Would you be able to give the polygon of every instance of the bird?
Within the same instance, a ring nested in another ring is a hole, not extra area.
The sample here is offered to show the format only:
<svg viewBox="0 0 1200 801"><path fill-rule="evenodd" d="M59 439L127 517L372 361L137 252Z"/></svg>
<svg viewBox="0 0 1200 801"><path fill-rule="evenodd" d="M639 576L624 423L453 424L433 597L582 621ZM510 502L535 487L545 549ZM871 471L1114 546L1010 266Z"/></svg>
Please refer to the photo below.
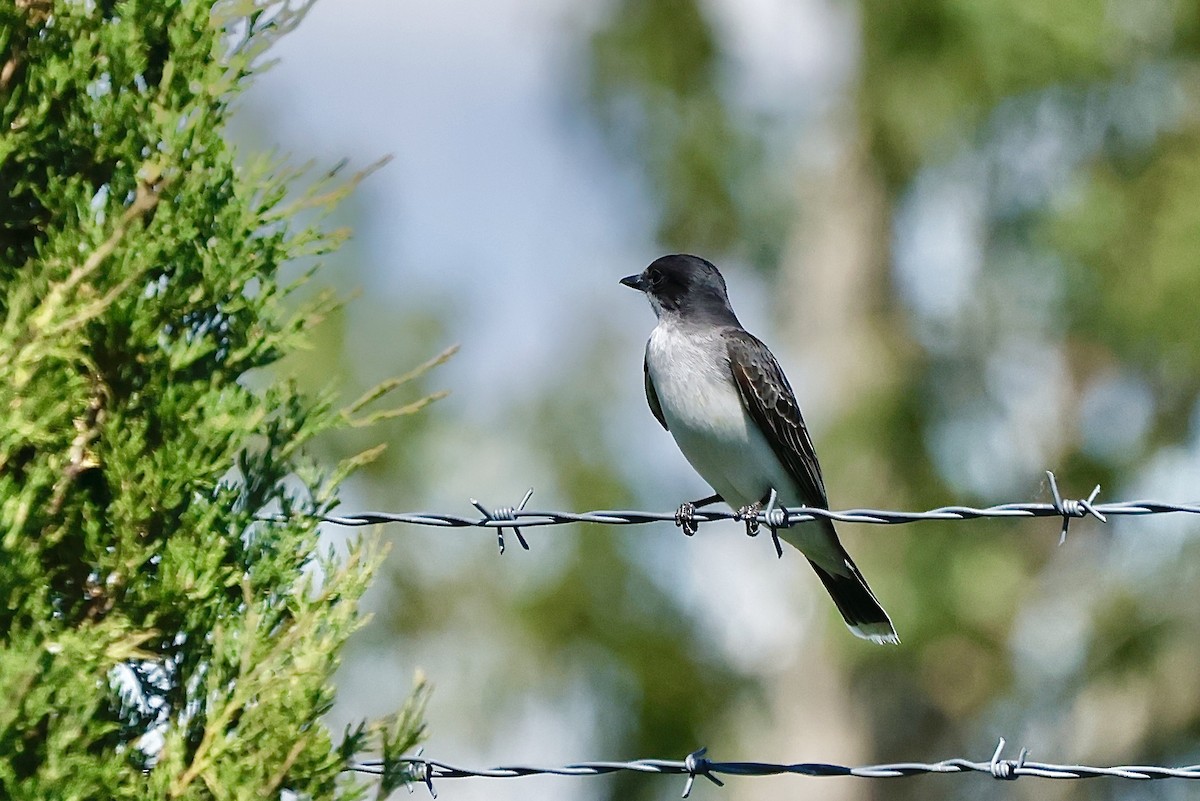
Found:
<svg viewBox="0 0 1200 801"><path fill-rule="evenodd" d="M828 497L812 440L793 391L779 363L767 346L742 326L730 304L725 280L714 264L693 254L671 254L658 258L640 273L619 280L624 285L644 293L658 319L645 348L643 367L646 400L655 418L672 436L690 465L717 493L709 498L681 505L676 521L685 525L696 506L723 500L746 522L748 533L756 533L758 511L774 495L781 505L828 508ZM899 644L893 624L841 542L831 519L819 519L777 532L779 538L798 549L808 559L853 635L878 644Z"/></svg>

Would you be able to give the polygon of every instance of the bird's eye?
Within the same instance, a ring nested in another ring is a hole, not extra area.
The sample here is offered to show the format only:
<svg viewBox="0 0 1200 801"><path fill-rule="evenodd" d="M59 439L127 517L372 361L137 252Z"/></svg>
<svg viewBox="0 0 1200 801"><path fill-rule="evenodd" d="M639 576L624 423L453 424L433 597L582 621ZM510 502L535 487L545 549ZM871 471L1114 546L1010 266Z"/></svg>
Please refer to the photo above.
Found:
<svg viewBox="0 0 1200 801"><path fill-rule="evenodd" d="M651 286L654 287L660 286L663 282L664 277L662 272L657 270L648 272L647 278Z"/></svg>

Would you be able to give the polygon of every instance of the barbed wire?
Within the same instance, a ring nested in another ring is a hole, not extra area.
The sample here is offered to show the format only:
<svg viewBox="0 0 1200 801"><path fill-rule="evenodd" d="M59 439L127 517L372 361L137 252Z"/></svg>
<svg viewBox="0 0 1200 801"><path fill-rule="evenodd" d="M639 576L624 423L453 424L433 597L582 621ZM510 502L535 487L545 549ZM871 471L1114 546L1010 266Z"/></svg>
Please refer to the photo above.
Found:
<svg viewBox="0 0 1200 801"><path fill-rule="evenodd" d="M1200 504L1142 500L1097 503L1099 485L1084 499L1063 498L1053 472L1046 471L1053 502L1015 502L980 508L956 505L919 512L859 508L836 511L813 507L778 507L774 490L764 508L734 511L698 509L719 497L684 505L674 512L651 512L632 510L600 510L585 512L526 510L534 489L528 490L516 506L489 508L474 498L469 501L481 513L479 518L440 513L367 513L322 516L322 522L353 527L393 523L452 528L496 528L500 553L505 551L504 529L511 529L524 549L531 549L520 528L587 523L606 525L638 525L670 521L690 535L702 524L732 520L746 523L748 533L755 534L761 525L770 528L778 551L782 553L776 530L823 518L846 523L897 525L926 521L960 521L987 518L1061 518L1060 543L1065 540L1072 519L1090 516L1107 524L1109 516L1135 516L1172 513L1200 514ZM509 765L486 768L465 767L417 756L354 763L348 770L382 777L392 785L422 783L436 799L434 780L457 778L514 778L539 775L595 776L624 772L687 776L682 796L687 799L698 776L723 786L720 776L764 776L788 774L811 776L853 776L865 778L897 778L927 774L982 773L1004 781L1026 776L1045 779L1085 779L1105 776L1133 780L1200 779L1200 765L1177 767L1130 765L1103 767L1030 761L1024 748L1015 760L1001 758L1006 742L1001 738L990 760L982 761L954 758L931 763L912 762L851 766L821 763L719 762L708 759L704 747L680 760L642 759L627 761L580 762L556 767Z"/></svg>
<svg viewBox="0 0 1200 801"><path fill-rule="evenodd" d="M528 490L518 506L488 508L475 499L469 500L483 517L470 517L440 513L394 513L376 512L322 516L321 521L336 525L353 527L393 523L452 528L476 527L495 528L501 553L505 550L504 529L512 529L523 549L530 550L521 528L553 526L580 523L611 525L640 525L658 522L672 522L690 535L702 524L731 520L747 523L748 533L756 533L759 525L775 530L822 518L839 522L886 525L898 525L924 521L958 521L985 518L1061 518L1060 542L1065 540L1071 519L1089 516L1106 523L1108 516L1135 516L1170 513L1200 514L1200 503L1175 503L1152 500L1139 500L1095 503L1101 487L1097 485L1087 498L1075 499L1064 498L1059 491L1054 473L1046 471L1054 501L1006 503L982 508L957 505L941 507L921 512L857 508L837 511L805 506L788 508L775 506L775 492L765 508L752 510L749 514L721 509L705 510L696 507L716 499L684 505L674 512L651 512L631 510L600 510L585 512L530 510L525 508L533 494L533 489Z"/></svg>
<svg viewBox="0 0 1200 801"><path fill-rule="evenodd" d="M467 768L420 756L402 757L387 765L381 760L357 763L350 769L359 773L383 776L390 770L399 770L401 783L425 785L433 797L437 797L433 780L457 778L515 778L539 775L572 776L595 776L624 772L687 776L681 797L688 798L697 777L703 777L721 787L724 783L718 776L767 776L789 774L815 777L852 776L863 778L900 778L919 775L978 773L987 774L998 780L1015 780L1021 777L1048 779L1084 779L1107 777L1136 780L1179 779L1200 779L1200 765L1177 767L1138 765L1099 767L1076 764L1056 764L1028 760L1028 749L1021 749L1017 759L1003 759L1006 740L1001 738L991 758L982 762L957 757L932 763L910 762L880 764L855 767L822 763L719 762L708 759L704 747L680 760L643 759L628 761L581 762L557 767L512 765L481 769Z"/></svg>

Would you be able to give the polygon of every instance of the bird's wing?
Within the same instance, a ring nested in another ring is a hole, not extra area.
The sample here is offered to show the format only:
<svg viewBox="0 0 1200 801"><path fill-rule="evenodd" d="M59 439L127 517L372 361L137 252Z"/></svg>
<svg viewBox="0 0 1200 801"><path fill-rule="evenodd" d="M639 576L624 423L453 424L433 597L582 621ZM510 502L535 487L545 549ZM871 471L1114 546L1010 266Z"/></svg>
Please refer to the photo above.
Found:
<svg viewBox="0 0 1200 801"><path fill-rule="evenodd" d="M664 429L669 429L664 417L659 399L651 378L648 366L648 361L644 358L644 382L647 401L650 409L652 413Z"/></svg>
<svg viewBox="0 0 1200 801"><path fill-rule="evenodd" d="M728 328L723 331L731 370L745 408L766 438L774 452L797 485L809 505L827 508L828 503L822 475L813 444L793 392L775 357L761 341L741 328Z"/></svg>

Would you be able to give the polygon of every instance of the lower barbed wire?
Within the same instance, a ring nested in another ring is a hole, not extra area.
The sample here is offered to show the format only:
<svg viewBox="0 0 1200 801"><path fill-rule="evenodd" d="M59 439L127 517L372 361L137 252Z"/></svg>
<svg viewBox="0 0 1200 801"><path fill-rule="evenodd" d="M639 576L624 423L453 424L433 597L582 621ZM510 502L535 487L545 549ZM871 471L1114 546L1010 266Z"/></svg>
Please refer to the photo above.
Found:
<svg viewBox="0 0 1200 801"><path fill-rule="evenodd" d="M1036 762L1028 759L1028 751L1022 748L1016 760L1001 758L1006 742L1001 737L990 759L977 761L961 758L953 758L930 763L908 762L855 766L820 763L779 763L752 761L725 762L708 759L706 749L698 749L683 760L642 759L627 761L602 761L580 762L554 767L511 765L486 768L471 768L422 757L403 757L395 760L391 768L411 769L414 779L432 788L433 780L463 778L518 778L534 776L598 776L621 772L687 776L683 797L687 797L697 777L703 777L718 785L724 784L718 776L756 777L791 774L812 777L848 776L873 779L903 778L922 775L978 773L1009 782L1023 777L1055 780L1088 779L1106 777L1130 780L1200 779L1200 765L1173 767L1140 765L1098 766ZM348 770L369 775L384 775L386 771L383 760L372 760L354 764Z"/></svg>

